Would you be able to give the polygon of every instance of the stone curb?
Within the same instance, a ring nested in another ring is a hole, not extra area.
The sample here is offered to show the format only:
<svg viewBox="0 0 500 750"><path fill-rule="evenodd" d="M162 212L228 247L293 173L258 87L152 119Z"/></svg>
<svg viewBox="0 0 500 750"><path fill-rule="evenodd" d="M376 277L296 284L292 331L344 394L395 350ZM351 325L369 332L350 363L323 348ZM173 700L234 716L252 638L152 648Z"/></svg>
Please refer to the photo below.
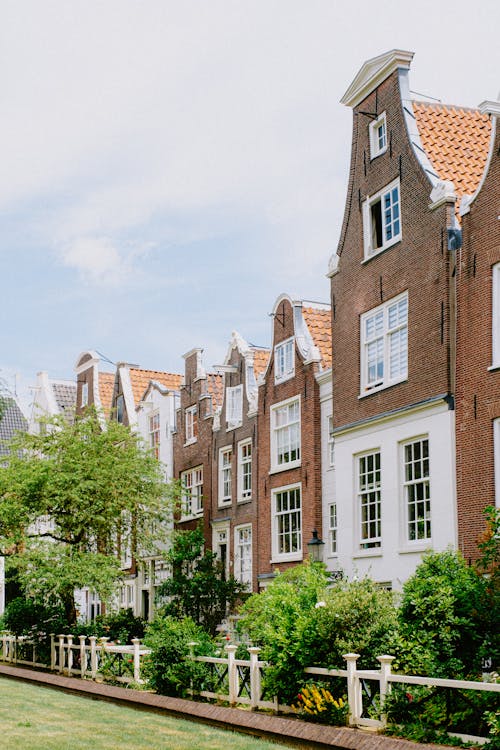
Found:
<svg viewBox="0 0 500 750"><path fill-rule="evenodd" d="M335 748L342 750L443 750L443 746L432 744L422 744L348 728L340 728L316 724L266 714L165 696L143 691L113 686L86 680L0 664L0 675L6 677L57 689L92 698L111 701L139 709L162 712L175 717L207 723L217 727L254 735L286 744L304 748Z"/></svg>

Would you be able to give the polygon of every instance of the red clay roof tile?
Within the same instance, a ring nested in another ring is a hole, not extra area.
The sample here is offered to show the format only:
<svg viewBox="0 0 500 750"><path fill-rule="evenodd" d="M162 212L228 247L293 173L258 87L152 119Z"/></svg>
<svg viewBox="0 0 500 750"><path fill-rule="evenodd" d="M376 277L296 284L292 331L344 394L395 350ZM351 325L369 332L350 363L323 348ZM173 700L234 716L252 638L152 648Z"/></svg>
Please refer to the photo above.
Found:
<svg viewBox="0 0 500 750"><path fill-rule="evenodd" d="M331 326L331 312L330 308L326 308L303 307L302 310L304 318L315 345L318 347L321 357L321 364L324 370L330 368L332 364L332 349Z"/></svg>

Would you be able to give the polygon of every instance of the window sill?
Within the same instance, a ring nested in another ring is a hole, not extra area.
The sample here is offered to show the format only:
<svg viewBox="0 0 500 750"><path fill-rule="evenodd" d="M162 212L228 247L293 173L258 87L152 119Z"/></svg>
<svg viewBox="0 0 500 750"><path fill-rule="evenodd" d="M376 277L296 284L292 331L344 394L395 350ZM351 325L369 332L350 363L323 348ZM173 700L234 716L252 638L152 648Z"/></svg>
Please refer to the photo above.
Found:
<svg viewBox="0 0 500 750"><path fill-rule="evenodd" d="M403 377L385 384L383 384L366 391L365 393L361 393L358 397L358 400L365 398L373 394L387 389L391 387L404 382L408 382L408 377L407 375Z"/></svg>
<svg viewBox="0 0 500 750"><path fill-rule="evenodd" d="M229 424L229 422L226 427L226 432L230 432L242 426L242 421L240 421L240 422L232 424L233 423Z"/></svg>
<svg viewBox="0 0 500 750"><path fill-rule="evenodd" d="M387 146L381 150L376 153L372 154L370 154L370 162L372 162L377 158L387 152Z"/></svg>
<svg viewBox="0 0 500 750"><path fill-rule="evenodd" d="M283 472L287 470L297 468L301 466L301 460L299 459L298 461L290 462L284 465L277 466L272 466L269 471L269 475L272 475Z"/></svg>
<svg viewBox="0 0 500 750"><path fill-rule="evenodd" d="M381 248L376 249L376 250L368 255L365 248L364 258L361 262L362 266L363 265L369 262L391 248L395 245L402 241L402 236L399 236L392 241Z"/></svg>
<svg viewBox="0 0 500 750"><path fill-rule="evenodd" d="M500 370L500 363L496 364L492 364L490 367L486 368L489 370L487 371L493 371Z"/></svg>
<svg viewBox="0 0 500 750"><path fill-rule="evenodd" d="M203 510L202 510L198 512L198 513L187 516L183 516L176 522L178 523L182 523L191 521L196 520L202 517L203 517Z"/></svg>
<svg viewBox="0 0 500 750"><path fill-rule="evenodd" d="M188 446L197 442L197 437L187 440L184 444L184 447Z"/></svg>
<svg viewBox="0 0 500 750"><path fill-rule="evenodd" d="M398 554L402 555L409 554L418 553L422 553L432 548L432 539L416 542L414 546L409 545L398 549Z"/></svg>
<svg viewBox="0 0 500 750"><path fill-rule="evenodd" d="M353 559L359 559L375 557L383 557L383 551L381 547L377 547L372 549L362 550L358 551L352 555Z"/></svg>
<svg viewBox="0 0 500 750"><path fill-rule="evenodd" d="M222 508L230 506L232 502L232 498L228 498L230 499L220 500L218 502L218 508Z"/></svg>
<svg viewBox="0 0 500 750"><path fill-rule="evenodd" d="M252 497L247 497L245 498L238 498L237 500L237 504L240 505L244 504L249 503L252 501Z"/></svg>
<svg viewBox="0 0 500 750"><path fill-rule="evenodd" d="M288 562L293 562L302 561L303 557L302 552L290 554L289 555L273 556L269 563L273 564L278 564Z"/></svg>
<svg viewBox="0 0 500 750"><path fill-rule="evenodd" d="M295 376L295 372L294 371L292 372L287 374L279 378L275 377L274 382L275 385L278 385L291 379Z"/></svg>

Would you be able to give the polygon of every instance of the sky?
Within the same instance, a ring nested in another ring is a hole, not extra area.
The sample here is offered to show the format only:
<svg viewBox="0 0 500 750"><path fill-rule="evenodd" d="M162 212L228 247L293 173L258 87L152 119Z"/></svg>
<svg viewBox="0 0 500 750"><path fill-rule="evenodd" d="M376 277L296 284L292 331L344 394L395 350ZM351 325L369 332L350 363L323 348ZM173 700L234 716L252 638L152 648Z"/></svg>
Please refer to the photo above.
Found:
<svg viewBox="0 0 500 750"><path fill-rule="evenodd" d="M0 23L0 374L27 412L37 371L47 370L50 377L74 379L74 366L80 352L94 348L111 362L127 361L148 369L183 372L183 353L202 346L206 369L223 362L233 329L254 345L271 345L271 310L282 291L295 298L328 302L327 261L336 248L344 209L350 154L352 112L339 101L365 60L395 48L415 52L409 78L412 91L450 103L474 107L486 99L497 99L500 91L499 0L431 0L398 1L275 0L1 0Z"/></svg>

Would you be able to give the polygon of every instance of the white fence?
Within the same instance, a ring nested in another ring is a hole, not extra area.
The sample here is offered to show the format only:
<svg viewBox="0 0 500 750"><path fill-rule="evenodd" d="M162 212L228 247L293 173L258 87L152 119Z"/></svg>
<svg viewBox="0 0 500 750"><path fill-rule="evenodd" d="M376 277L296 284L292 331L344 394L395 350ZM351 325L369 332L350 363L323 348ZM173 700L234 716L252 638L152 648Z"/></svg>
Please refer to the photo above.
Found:
<svg viewBox="0 0 500 750"><path fill-rule="evenodd" d="M84 678L107 680L128 684L132 683L143 684L141 677L141 662L143 657L150 654L150 650L142 646L139 639L132 639L132 645L120 645L109 643L107 638L79 636L77 642L73 635L50 635L50 664L39 660L36 643L28 638L15 636L5 632L0 635L0 660L18 665L49 669L54 672Z"/></svg>

